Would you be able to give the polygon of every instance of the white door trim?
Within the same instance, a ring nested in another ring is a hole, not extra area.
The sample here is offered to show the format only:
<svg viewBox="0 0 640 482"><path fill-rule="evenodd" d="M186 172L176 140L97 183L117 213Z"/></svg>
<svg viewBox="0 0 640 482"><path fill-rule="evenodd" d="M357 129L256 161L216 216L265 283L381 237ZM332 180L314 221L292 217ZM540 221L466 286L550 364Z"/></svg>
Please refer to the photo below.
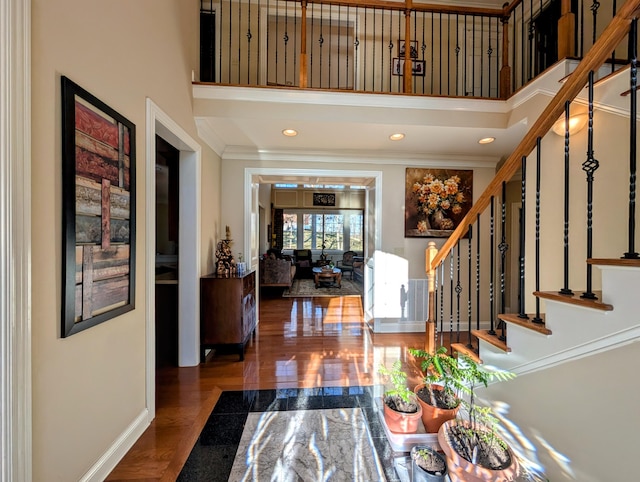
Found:
<svg viewBox="0 0 640 482"><path fill-rule="evenodd" d="M199 288L200 266L200 198L201 146L148 97L146 104L146 198L145 202L146 222L146 325L147 329L146 346L146 387L147 407L152 420L155 416L155 260L156 231L155 210L156 197L155 174L156 154L155 136L159 136L180 151L179 164L180 177L179 196L179 240L178 245L179 267L178 303L179 323L179 366L194 366L199 364Z"/></svg>
<svg viewBox="0 0 640 482"><path fill-rule="evenodd" d="M31 43L31 2L27 0L0 0L0 248L0 461L0 482L32 480L32 434L31 327L31 149Z"/></svg>

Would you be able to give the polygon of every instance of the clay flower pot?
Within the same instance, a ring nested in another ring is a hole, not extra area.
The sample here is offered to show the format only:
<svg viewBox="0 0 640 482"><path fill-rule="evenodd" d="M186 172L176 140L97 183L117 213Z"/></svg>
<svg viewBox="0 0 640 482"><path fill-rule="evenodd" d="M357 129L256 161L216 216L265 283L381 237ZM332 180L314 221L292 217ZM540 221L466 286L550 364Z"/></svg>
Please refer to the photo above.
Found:
<svg viewBox="0 0 640 482"><path fill-rule="evenodd" d="M446 461L443 455L439 453L429 446L425 445L417 445L412 448L410 454L411 458L412 472L411 482L444 482L447 472ZM420 465L424 465L418 460L421 457L420 452L427 451L429 456L437 459L442 467L442 470L435 470L435 467L431 467L432 470L424 468Z"/></svg>
<svg viewBox="0 0 640 482"><path fill-rule="evenodd" d="M451 482L514 482L519 474L519 465L515 456L508 446L507 449L511 458L511 465L504 469L498 470L494 470L469 462L458 453L450 443L448 431L450 427L458 423L466 423L455 420L451 420L443 423L438 432L438 441L442 451L445 453L449 475Z"/></svg>
<svg viewBox="0 0 640 482"><path fill-rule="evenodd" d="M383 412L385 421L390 431L396 433L416 433L418 429L418 424L420 423L422 412L421 406L416 402L418 408L417 412L411 413L400 412L392 409L386 404L383 396Z"/></svg>
<svg viewBox="0 0 640 482"><path fill-rule="evenodd" d="M422 408L422 421L427 433L436 433L444 422L455 418L459 408L459 406L453 409L441 409L423 401L417 394L419 390L426 386L425 384L419 384L414 389L414 393L416 393L416 397ZM444 390L440 385L431 385L431 389L436 390Z"/></svg>

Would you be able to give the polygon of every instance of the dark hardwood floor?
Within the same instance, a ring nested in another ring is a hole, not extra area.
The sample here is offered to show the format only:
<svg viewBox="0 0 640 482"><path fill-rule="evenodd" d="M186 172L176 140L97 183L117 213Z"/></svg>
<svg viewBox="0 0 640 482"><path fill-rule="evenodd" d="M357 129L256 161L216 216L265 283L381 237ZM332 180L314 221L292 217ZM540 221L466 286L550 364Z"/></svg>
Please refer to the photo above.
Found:
<svg viewBox="0 0 640 482"><path fill-rule="evenodd" d="M158 369L156 380L156 417L149 427L106 480L113 481L175 481L178 475L222 391L279 388L295 388L343 386L367 386L378 383L377 369L382 363L391 364L399 357L405 362L412 384L419 380L419 371L407 351L407 347L424 347L425 335L420 333L400 334L373 334L364 323L360 297L322 298L283 298L276 292L264 294L260 301L260 320L256 340L247 347L244 361L238 361L238 355L217 353L199 366L185 368L169 367Z"/></svg>

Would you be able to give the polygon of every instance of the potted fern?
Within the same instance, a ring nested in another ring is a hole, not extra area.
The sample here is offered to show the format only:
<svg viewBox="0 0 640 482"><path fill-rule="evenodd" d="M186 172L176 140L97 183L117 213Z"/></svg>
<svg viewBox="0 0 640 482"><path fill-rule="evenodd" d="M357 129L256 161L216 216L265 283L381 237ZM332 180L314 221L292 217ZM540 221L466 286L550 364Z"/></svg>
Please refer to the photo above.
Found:
<svg viewBox="0 0 640 482"><path fill-rule="evenodd" d="M407 374L402 369L402 364L401 360L397 360L389 370L385 365L380 365L379 372L390 384L392 388L387 389L383 395L383 401L384 419L390 431L397 433L415 433L417 432L422 413L421 407L417 401L415 394L407 386Z"/></svg>
<svg viewBox="0 0 640 482"><path fill-rule="evenodd" d="M455 418L460 405L460 399L458 395L466 390L464 371L458 365L458 359L448 355L446 347L441 346L433 354L421 349L410 348L409 352L415 357L422 360L421 367L423 374L423 383L415 386L414 391L422 408L422 420L427 432L435 434L445 421Z"/></svg>
<svg viewBox="0 0 640 482"><path fill-rule="evenodd" d="M519 472L519 465L515 456L507 444L500 436L498 430L498 420L492 412L491 408L478 405L475 391L476 387L481 385L486 387L491 380L505 381L514 378L515 374L503 370L483 368L470 358L461 354L458 363L461 378L466 384L464 391L468 397L460 397L461 407L455 419L443 423L438 432L438 441L446 457L449 475L452 482L509 481L515 480Z"/></svg>

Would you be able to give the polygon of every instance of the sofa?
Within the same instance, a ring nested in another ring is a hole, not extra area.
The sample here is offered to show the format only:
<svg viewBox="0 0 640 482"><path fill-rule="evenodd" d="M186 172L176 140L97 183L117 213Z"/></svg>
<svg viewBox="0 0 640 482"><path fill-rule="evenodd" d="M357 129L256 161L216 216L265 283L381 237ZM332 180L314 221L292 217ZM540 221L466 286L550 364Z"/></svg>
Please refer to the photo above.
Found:
<svg viewBox="0 0 640 482"><path fill-rule="evenodd" d="M260 260L259 269L259 281L260 287L266 286L283 287L291 287L296 271L296 266L292 264L291 260L279 258L268 258Z"/></svg>

